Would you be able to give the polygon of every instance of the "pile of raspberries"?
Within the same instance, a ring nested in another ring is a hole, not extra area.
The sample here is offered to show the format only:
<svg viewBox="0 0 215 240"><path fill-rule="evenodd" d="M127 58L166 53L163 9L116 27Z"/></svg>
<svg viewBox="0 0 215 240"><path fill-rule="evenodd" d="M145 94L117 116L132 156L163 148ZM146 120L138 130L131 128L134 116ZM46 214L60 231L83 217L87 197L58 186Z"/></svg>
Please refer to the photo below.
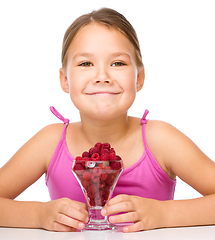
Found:
<svg viewBox="0 0 215 240"><path fill-rule="evenodd" d="M115 183L119 176L122 171L123 167L122 161L120 156L117 155L113 147L112 149L109 143L103 143L97 142L95 146L86 151L82 153L82 156L77 156L75 159L75 163L73 166L73 171L81 184L83 190L85 194L87 200L90 206L104 206L109 198L111 193L111 188Z"/></svg>

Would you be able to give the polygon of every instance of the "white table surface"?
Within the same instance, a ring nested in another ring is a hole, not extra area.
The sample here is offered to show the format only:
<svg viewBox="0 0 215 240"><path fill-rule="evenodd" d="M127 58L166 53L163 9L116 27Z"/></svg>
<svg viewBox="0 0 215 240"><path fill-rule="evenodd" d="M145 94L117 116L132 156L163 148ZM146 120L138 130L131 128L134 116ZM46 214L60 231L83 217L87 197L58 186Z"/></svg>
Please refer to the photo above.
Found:
<svg viewBox="0 0 215 240"><path fill-rule="evenodd" d="M107 232L103 231L97 232L90 231L86 232L65 232L67 233L59 232L51 232L43 230L37 229L30 229L8 228L0 228L0 240L101 240L120 240L124 239L129 240L146 240L144 239L151 240L189 240L215 240L215 226L204 226L202 227L196 227L174 228L170 228L145 231L133 233L111 232Z"/></svg>

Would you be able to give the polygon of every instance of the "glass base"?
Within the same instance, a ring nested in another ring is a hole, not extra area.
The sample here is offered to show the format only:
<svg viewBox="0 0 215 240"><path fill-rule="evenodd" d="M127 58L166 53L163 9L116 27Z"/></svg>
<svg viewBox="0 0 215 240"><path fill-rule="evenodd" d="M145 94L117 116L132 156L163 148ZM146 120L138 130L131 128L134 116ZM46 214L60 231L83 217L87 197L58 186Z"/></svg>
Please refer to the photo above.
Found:
<svg viewBox="0 0 215 240"><path fill-rule="evenodd" d="M88 223L86 225L85 223L85 228L81 231L90 231L88 230L95 231L99 231L103 230L108 231L114 231L118 228L117 227L108 221L107 217L103 217L101 214L101 211L102 207L98 207L98 206L96 207L91 207L89 210L90 219Z"/></svg>
<svg viewBox="0 0 215 240"><path fill-rule="evenodd" d="M84 232L85 231L102 231L100 230L105 231L115 231L117 229L116 226L108 222L105 223L105 222L100 223L102 222L98 223L90 223L86 224L84 229L80 230Z"/></svg>

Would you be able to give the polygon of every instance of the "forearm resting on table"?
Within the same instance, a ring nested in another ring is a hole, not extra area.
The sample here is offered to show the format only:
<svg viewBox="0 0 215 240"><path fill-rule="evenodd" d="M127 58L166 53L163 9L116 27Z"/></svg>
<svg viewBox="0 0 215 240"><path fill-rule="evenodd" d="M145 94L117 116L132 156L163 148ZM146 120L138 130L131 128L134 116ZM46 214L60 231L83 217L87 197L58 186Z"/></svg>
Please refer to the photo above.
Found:
<svg viewBox="0 0 215 240"><path fill-rule="evenodd" d="M17 201L0 197L0 227L10 227L31 228L40 228L39 210L43 203L39 202L25 202Z"/></svg>
<svg viewBox="0 0 215 240"><path fill-rule="evenodd" d="M215 224L215 194L211 194L213 195L207 195L207 196L195 199L185 200L177 200L167 201L165 202L166 206L167 215L166 223L167 227L194 226L207 225L211 225Z"/></svg>

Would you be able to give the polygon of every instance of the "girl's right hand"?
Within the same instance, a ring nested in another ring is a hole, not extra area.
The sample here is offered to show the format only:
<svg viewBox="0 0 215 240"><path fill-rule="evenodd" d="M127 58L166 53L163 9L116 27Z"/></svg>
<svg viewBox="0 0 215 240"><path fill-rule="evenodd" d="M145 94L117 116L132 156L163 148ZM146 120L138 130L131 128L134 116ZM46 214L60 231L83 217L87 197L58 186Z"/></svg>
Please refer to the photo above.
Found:
<svg viewBox="0 0 215 240"><path fill-rule="evenodd" d="M42 208L41 209L40 217L41 227L47 230L54 231L76 231L76 229L80 229L79 230L83 229L85 225L89 220L86 203L79 202L66 198L62 198L60 199L59 199L44 203Z"/></svg>

